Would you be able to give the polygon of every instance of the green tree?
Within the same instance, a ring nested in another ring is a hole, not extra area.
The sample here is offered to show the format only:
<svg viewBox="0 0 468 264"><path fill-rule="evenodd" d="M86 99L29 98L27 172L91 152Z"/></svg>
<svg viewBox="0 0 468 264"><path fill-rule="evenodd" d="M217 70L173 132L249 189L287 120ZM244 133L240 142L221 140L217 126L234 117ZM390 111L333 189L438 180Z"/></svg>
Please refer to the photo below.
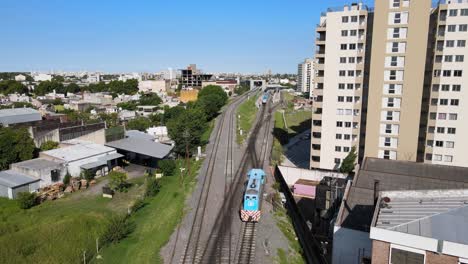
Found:
<svg viewBox="0 0 468 264"><path fill-rule="evenodd" d="M353 146L348 154L343 161L340 168L340 172L345 173L352 173L354 170L355 165L357 157L356 150L355 146Z"/></svg>
<svg viewBox="0 0 468 264"><path fill-rule="evenodd" d="M13 163L31 159L33 158L35 147L34 143L28 131L24 128L14 129L8 127L6 128L0 128L0 170L8 169L10 164Z"/></svg>
<svg viewBox="0 0 468 264"><path fill-rule="evenodd" d="M162 101L160 97L156 94L155 93L151 93L149 94L145 94L141 95L139 102L140 105L148 105L155 106L159 105Z"/></svg>
<svg viewBox="0 0 468 264"><path fill-rule="evenodd" d="M129 219L127 215L114 215L110 220L108 225L101 238L101 241L105 244L116 243L129 235L134 229L134 225Z"/></svg>
<svg viewBox="0 0 468 264"><path fill-rule="evenodd" d="M19 192L17 195L16 200L17 198L18 206L22 209L28 209L36 205L37 204L36 199L36 195L35 193L23 192Z"/></svg>
<svg viewBox="0 0 468 264"><path fill-rule="evenodd" d="M116 171L112 171L108 174L109 180L109 187L114 190L122 191L126 188L127 182L127 174L124 172Z"/></svg>
<svg viewBox="0 0 468 264"><path fill-rule="evenodd" d="M142 117L138 117L129 121L128 120L127 129L132 130L136 130L143 131L143 132L151 126L151 122L148 118L144 117L140 116Z"/></svg>
<svg viewBox="0 0 468 264"><path fill-rule="evenodd" d="M71 176L68 171L67 172L63 179L63 182L65 186L68 186L70 182L71 178Z"/></svg>
<svg viewBox="0 0 468 264"><path fill-rule="evenodd" d="M70 84L66 86L66 91L70 93L78 93L82 90L81 89L76 83L70 83Z"/></svg>
<svg viewBox="0 0 468 264"><path fill-rule="evenodd" d="M246 85L240 85L236 87L234 91L237 95L241 95L246 92L250 90L250 87Z"/></svg>
<svg viewBox="0 0 468 264"><path fill-rule="evenodd" d="M58 142L52 141L47 141L43 143L42 143L40 147L41 151L45 151L54 149L58 148L59 144Z"/></svg>
<svg viewBox="0 0 468 264"><path fill-rule="evenodd" d="M208 120L210 120L217 116L218 113L224 104L223 98L217 94L207 94L209 95L205 95L202 97L198 98L196 105L199 107L204 111L206 116Z"/></svg>
<svg viewBox="0 0 468 264"><path fill-rule="evenodd" d="M45 94L53 92L55 89L56 93L64 93L66 92L64 87L62 83L61 82L53 81L43 81L34 89L34 93L37 95L45 95Z"/></svg>
<svg viewBox="0 0 468 264"><path fill-rule="evenodd" d="M116 113L99 113L99 118L101 121L106 122L107 127L109 128L114 127L119 125L119 121L118 114Z"/></svg>
<svg viewBox="0 0 468 264"><path fill-rule="evenodd" d="M209 85L205 87L198 93L198 98L202 98L203 97L211 94L215 94L219 96L220 101L220 105L224 105L227 103L228 97L226 93L222 87L221 86L213 85Z"/></svg>
<svg viewBox="0 0 468 264"><path fill-rule="evenodd" d="M176 168L176 164L174 160L165 159L163 160L158 161L158 166L161 170L165 176L173 175Z"/></svg>
<svg viewBox="0 0 468 264"><path fill-rule="evenodd" d="M65 81L63 76L58 75L54 75L56 76L53 76L52 81L59 82L63 82Z"/></svg>
<svg viewBox="0 0 468 264"><path fill-rule="evenodd" d="M189 108L183 112L175 118L167 122L168 133L171 139L175 141L176 145L174 149L175 152L181 155L185 154L186 145L187 143L191 152L198 146L201 144L201 137L206 128L206 116L203 110L198 108ZM184 135L188 133L188 137Z"/></svg>
<svg viewBox="0 0 468 264"><path fill-rule="evenodd" d="M11 94L15 93L22 94L27 94L28 92L28 90L26 86L19 82L12 80L8 80L6 81L0 81L0 93L5 94Z"/></svg>

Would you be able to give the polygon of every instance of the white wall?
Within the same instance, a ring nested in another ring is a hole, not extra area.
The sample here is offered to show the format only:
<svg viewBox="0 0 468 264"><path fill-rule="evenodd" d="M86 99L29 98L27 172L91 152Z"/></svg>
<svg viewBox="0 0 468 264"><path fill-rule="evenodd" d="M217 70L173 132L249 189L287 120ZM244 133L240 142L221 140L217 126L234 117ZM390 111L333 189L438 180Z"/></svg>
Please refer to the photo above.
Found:
<svg viewBox="0 0 468 264"><path fill-rule="evenodd" d="M334 177L344 179L348 176L341 173L324 171L316 170L310 170L284 166L278 166L278 167L282 174L284 179L288 186L292 186L297 180L302 179L314 181L321 181L325 177Z"/></svg>

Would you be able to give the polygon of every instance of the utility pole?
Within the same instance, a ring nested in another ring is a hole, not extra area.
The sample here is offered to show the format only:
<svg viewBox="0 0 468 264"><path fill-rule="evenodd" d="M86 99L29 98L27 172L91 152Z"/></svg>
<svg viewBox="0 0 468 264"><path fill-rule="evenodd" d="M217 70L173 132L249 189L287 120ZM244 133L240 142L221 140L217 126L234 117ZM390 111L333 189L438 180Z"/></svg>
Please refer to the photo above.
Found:
<svg viewBox="0 0 468 264"><path fill-rule="evenodd" d="M183 133L183 139L184 137L186 147L185 152L186 152L185 155L186 161L187 175L189 175L190 171L189 147L190 139L190 131L186 128ZM182 182L184 183L184 181L182 178ZM181 176L183 177L182 173Z"/></svg>

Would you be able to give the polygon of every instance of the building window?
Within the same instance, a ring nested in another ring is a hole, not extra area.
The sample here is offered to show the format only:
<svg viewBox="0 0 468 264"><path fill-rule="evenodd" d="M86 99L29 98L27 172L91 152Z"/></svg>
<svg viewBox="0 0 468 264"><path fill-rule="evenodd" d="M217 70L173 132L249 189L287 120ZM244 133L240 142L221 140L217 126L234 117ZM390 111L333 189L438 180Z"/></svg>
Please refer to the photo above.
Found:
<svg viewBox="0 0 468 264"><path fill-rule="evenodd" d="M338 96L338 100L336 101L340 102L344 102L344 96Z"/></svg>
<svg viewBox="0 0 468 264"><path fill-rule="evenodd" d="M354 75L354 71L352 70L348 70L348 76L353 77Z"/></svg>
<svg viewBox="0 0 468 264"><path fill-rule="evenodd" d="M397 56L393 56L392 55L390 64L392 67L396 67L398 64L398 58Z"/></svg>
<svg viewBox="0 0 468 264"><path fill-rule="evenodd" d="M436 141L435 142L435 146L438 147L443 147L444 144L443 141L438 140Z"/></svg>
<svg viewBox="0 0 468 264"><path fill-rule="evenodd" d="M354 84L350 83L348 84L347 85L347 89L349 90L353 90L353 88Z"/></svg>
<svg viewBox="0 0 468 264"><path fill-rule="evenodd" d="M349 44L349 50L355 50L356 48L356 44Z"/></svg>
<svg viewBox="0 0 468 264"><path fill-rule="evenodd" d="M358 22L358 17L356 16L351 16L351 22Z"/></svg>
<svg viewBox="0 0 468 264"><path fill-rule="evenodd" d="M439 133L444 134L445 132L445 127L437 127L437 133Z"/></svg>
<svg viewBox="0 0 468 264"><path fill-rule="evenodd" d="M453 156L449 155L445 155L444 157L444 161L447 162L452 162L453 160Z"/></svg>
<svg viewBox="0 0 468 264"><path fill-rule="evenodd" d="M452 141L447 141L445 142L446 148L454 148L454 142Z"/></svg>
<svg viewBox="0 0 468 264"><path fill-rule="evenodd" d="M346 97L346 102L351 103L349 102L353 102L353 97L349 96Z"/></svg>
<svg viewBox="0 0 468 264"><path fill-rule="evenodd" d="M400 28L393 28L393 38L400 38Z"/></svg>
<svg viewBox="0 0 468 264"><path fill-rule="evenodd" d="M438 99L436 98L432 98L431 101L431 105L436 106L438 102Z"/></svg>
<svg viewBox="0 0 468 264"><path fill-rule="evenodd" d="M452 85L452 91L454 91L459 92L461 89L461 85L457 84L453 84L455 85Z"/></svg>
<svg viewBox="0 0 468 264"><path fill-rule="evenodd" d="M399 51L399 47L398 42L393 42L392 45L392 52L395 53Z"/></svg>
<svg viewBox="0 0 468 264"><path fill-rule="evenodd" d="M459 25L459 31L462 32L467 32L467 26L468 28L467 24L463 24Z"/></svg>
<svg viewBox="0 0 468 264"><path fill-rule="evenodd" d="M456 9L453 9L449 10L449 16L457 16L458 10Z"/></svg>
<svg viewBox="0 0 468 264"><path fill-rule="evenodd" d="M428 129L428 133L432 133L430 134L434 133L435 129L435 127L433 126L429 126Z"/></svg>
<svg viewBox="0 0 468 264"><path fill-rule="evenodd" d="M432 140L427 140L426 142L426 146L431 147L433 147L434 143L434 141Z"/></svg>
<svg viewBox="0 0 468 264"><path fill-rule="evenodd" d="M442 72L444 77L450 77L451 75L451 70L443 70L443 72Z"/></svg>
<svg viewBox="0 0 468 264"><path fill-rule="evenodd" d="M341 146L335 146L335 152L341 152Z"/></svg>
<svg viewBox="0 0 468 264"><path fill-rule="evenodd" d="M432 154L428 153L426 155L426 160L432 160Z"/></svg>
<svg viewBox="0 0 468 264"><path fill-rule="evenodd" d="M348 36L348 31L346 30L342 30L341 32L341 36L344 37Z"/></svg>
<svg viewBox="0 0 468 264"><path fill-rule="evenodd" d="M350 30L349 34L350 32L350 36L356 36L357 34L357 30Z"/></svg>
<svg viewBox="0 0 468 264"><path fill-rule="evenodd" d="M334 160L335 164L340 164L341 160L339 158L335 158Z"/></svg>
<svg viewBox="0 0 468 264"><path fill-rule="evenodd" d="M439 91L439 85L438 84L434 84L432 87L432 91L435 92Z"/></svg>
<svg viewBox="0 0 468 264"><path fill-rule="evenodd" d="M433 160L436 161L442 161L442 155L436 155L438 154L434 155L433 156Z"/></svg>
<svg viewBox="0 0 468 264"><path fill-rule="evenodd" d="M465 47L466 45L466 40L457 40L457 47Z"/></svg>
<svg viewBox="0 0 468 264"><path fill-rule="evenodd" d="M436 63L438 63L442 62L443 56L441 55L436 55L435 60Z"/></svg>
<svg viewBox="0 0 468 264"><path fill-rule="evenodd" d="M400 24L401 22L401 13L395 13L394 16L394 24Z"/></svg>
<svg viewBox="0 0 468 264"><path fill-rule="evenodd" d="M458 62L463 62L464 60L464 55L456 55L455 57L455 61Z"/></svg>
<svg viewBox="0 0 468 264"><path fill-rule="evenodd" d="M438 120L446 120L447 116L447 114L445 113L438 113Z"/></svg>
<svg viewBox="0 0 468 264"><path fill-rule="evenodd" d="M456 128L449 127L448 129L447 127L447 133L450 134L456 134Z"/></svg>
<svg viewBox="0 0 468 264"><path fill-rule="evenodd" d="M461 9L460 12L461 10L460 15L463 16L468 16L468 9Z"/></svg>
<svg viewBox="0 0 468 264"><path fill-rule="evenodd" d="M445 84L441 86L441 90L444 91L449 91L450 89L450 85L446 84Z"/></svg>
<svg viewBox="0 0 468 264"><path fill-rule="evenodd" d="M389 80L396 80L396 71L394 70L390 70Z"/></svg>
<svg viewBox="0 0 468 264"><path fill-rule="evenodd" d="M451 99L450 105L453 106L458 106L459 104L459 99Z"/></svg>
<svg viewBox="0 0 468 264"><path fill-rule="evenodd" d="M431 120L435 120L437 117L437 113L433 112L431 112L429 116L429 117Z"/></svg>
<svg viewBox="0 0 468 264"><path fill-rule="evenodd" d="M450 113L449 116L449 120L457 120L457 116L458 117L456 113Z"/></svg>
<svg viewBox="0 0 468 264"><path fill-rule="evenodd" d="M450 32L455 32L456 30L456 25L448 25L447 27L447 31Z"/></svg>
<svg viewBox="0 0 468 264"><path fill-rule="evenodd" d="M440 77L441 74L441 70L434 70L433 75L433 77Z"/></svg>
<svg viewBox="0 0 468 264"><path fill-rule="evenodd" d="M346 57L340 57L340 63L343 63L341 64L346 63Z"/></svg>
<svg viewBox="0 0 468 264"><path fill-rule="evenodd" d="M348 63L355 63L355 57L349 57L348 59Z"/></svg>
<svg viewBox="0 0 468 264"><path fill-rule="evenodd" d="M350 140L351 139L351 135L349 134L344 134L344 140Z"/></svg>
<svg viewBox="0 0 468 264"><path fill-rule="evenodd" d="M349 17L347 16L343 16L342 19L342 23L348 23L349 19Z"/></svg>
<svg viewBox="0 0 468 264"><path fill-rule="evenodd" d="M455 41L453 40L447 40L446 43L446 47L454 47L455 43Z"/></svg>
<svg viewBox="0 0 468 264"><path fill-rule="evenodd" d="M343 147L343 152L347 152L346 153L350 151L350 147Z"/></svg>
<svg viewBox="0 0 468 264"><path fill-rule="evenodd" d="M457 77L462 77L462 70L454 70L454 76Z"/></svg>
<svg viewBox="0 0 468 264"><path fill-rule="evenodd" d="M390 151L388 150L384 150L383 153L383 158L386 159L390 159Z"/></svg>
<svg viewBox="0 0 468 264"><path fill-rule="evenodd" d="M453 60L453 56L451 55L445 55L444 57L444 61L447 62L452 62Z"/></svg>
<svg viewBox="0 0 468 264"><path fill-rule="evenodd" d="M345 126L346 128L350 128L351 126L351 122L345 122Z"/></svg>
<svg viewBox="0 0 468 264"><path fill-rule="evenodd" d="M340 47L341 50L346 50L347 48L347 44L341 44Z"/></svg>
<svg viewBox="0 0 468 264"><path fill-rule="evenodd" d="M336 138L337 140L341 140L342 138L342 134L336 134Z"/></svg>
<svg viewBox="0 0 468 264"><path fill-rule="evenodd" d="M400 6L400 0L392 0L392 7L395 8L399 8Z"/></svg>
<svg viewBox="0 0 468 264"><path fill-rule="evenodd" d="M440 99L439 101L439 105L444 105L442 106L448 105L448 99Z"/></svg>
<svg viewBox="0 0 468 264"><path fill-rule="evenodd" d="M344 70L340 70L339 72L339 76L342 76L340 77L346 76L346 71Z"/></svg>
<svg viewBox="0 0 468 264"><path fill-rule="evenodd" d="M345 84L343 83L339 83L338 85L338 89L344 89L345 88Z"/></svg>

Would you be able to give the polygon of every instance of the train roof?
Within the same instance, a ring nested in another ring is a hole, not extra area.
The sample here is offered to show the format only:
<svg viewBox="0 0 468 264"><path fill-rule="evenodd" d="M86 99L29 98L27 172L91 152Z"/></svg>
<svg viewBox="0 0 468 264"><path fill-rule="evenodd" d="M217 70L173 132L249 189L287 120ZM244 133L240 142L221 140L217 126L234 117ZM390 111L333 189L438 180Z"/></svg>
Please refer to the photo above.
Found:
<svg viewBox="0 0 468 264"><path fill-rule="evenodd" d="M250 191L256 191L258 193L260 190L261 181L259 179L251 178L248 181L248 183L246 189L246 193L249 194L252 192Z"/></svg>
<svg viewBox="0 0 468 264"><path fill-rule="evenodd" d="M248 173L248 175L247 173L249 179L253 178L257 179L261 179L262 176L265 176L265 172L261 169L251 169Z"/></svg>

